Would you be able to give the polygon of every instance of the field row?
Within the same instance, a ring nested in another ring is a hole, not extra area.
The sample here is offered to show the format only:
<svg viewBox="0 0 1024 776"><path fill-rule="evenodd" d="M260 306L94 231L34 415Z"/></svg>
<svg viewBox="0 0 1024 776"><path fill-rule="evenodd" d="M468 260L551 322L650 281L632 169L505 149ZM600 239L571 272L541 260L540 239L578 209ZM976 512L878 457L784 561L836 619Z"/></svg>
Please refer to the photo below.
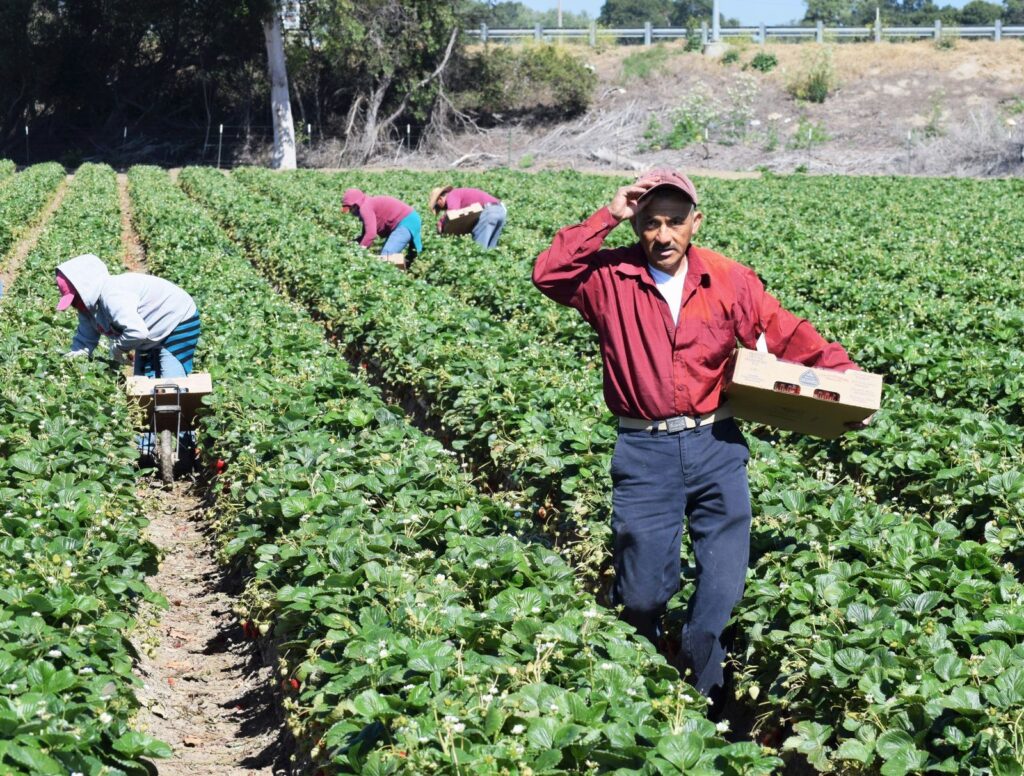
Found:
<svg viewBox="0 0 1024 776"><path fill-rule="evenodd" d="M159 171L138 169L130 176L138 223L152 270L190 285L211 325L206 359L220 387L205 428L204 446L218 449L229 462L216 508L228 558L246 558L254 570L243 616L279 646L290 724L311 770L415 773L586 770L586 762L647 772L675 772L679 763L709 772L768 773L778 762L751 744L727 744L704 717L704 704L651 649L630 637L629 628L580 592L565 562L540 544L516 538L531 526L515 509L477 494L453 458L438 443L411 427L351 372L316 324L274 295L236 248Z"/></svg>
<svg viewBox="0 0 1024 776"><path fill-rule="evenodd" d="M260 171L185 170L177 186L160 170L136 167L129 177L134 216L152 271L186 287L204 312L201 360L218 385L203 424L203 449L228 467L208 484L224 561L250 571L238 616L277 653L280 689L301 772L525 772L770 773L783 766L774 751L725 739L701 700L654 651L598 602L608 553L609 458L615 434L604 407L594 340L575 314L544 301L529 285L529 265L557 227L580 220L609 196L613 183L583 176L494 174L484 186L508 201L512 217L498 252L431 235L411 274L402 274L351 244L358 224L336 217L340 192L352 184L417 200L432 182L422 174L271 176ZM739 608L736 693L752 712L788 727L785 749L821 770L1020 773L1024 741L1018 710L1024 702L1024 590L1020 582L1023 425L1019 407L1020 240L1007 228L1021 209L1019 183L773 179L755 182L701 182L710 221L700 242L753 262L782 299L848 345L856 360L891 380L885 411L869 431L829 443L753 428L750 473L755 505L751 576ZM140 599L157 600L141 581L155 560L136 498L132 414L103 364L59 359L75 316L53 314L52 270L61 259L89 250L118 265L120 227L113 171L88 165L75 176L65 201L0 305L0 446L4 573L0 604L0 718L10 739L0 742L0 764L14 773L146 773L144 758L168 754L166 747L130 729L135 706L126 633ZM40 210L64 175L55 165L12 175L0 168L0 232L9 241ZM824 208L834 213L827 230L807 227ZM955 250L971 271L949 267ZM630 240L624 227L609 242ZM684 564L684 592L694 571Z"/></svg>
<svg viewBox="0 0 1024 776"><path fill-rule="evenodd" d="M1024 392L1023 352L1017 334L1024 324L1024 267L1012 256L1024 254L1024 240L1003 240L995 251L991 239L971 248L971 273L949 272L946 286L954 307L936 306L928 281L943 262L922 256L915 241L889 246L892 256L872 252L861 260L856 245L842 253L832 246L824 258L814 252L822 242L802 234L754 265L764 274L774 270L770 284L787 305L814 321L829 336L840 338L863 367L887 375L885 410L870 430L832 442L793 439L804 457L817 468L832 467L870 488L875 498L955 523L972 538L1000 545L1007 560L1020 561L1024 552L1024 432L1019 398ZM597 351L591 333L576 313L540 297L528 279L534 256L547 244L512 221L503 252L484 252L471 241L428 237L423 256L414 263L412 273L522 331L522 338L562 349L567 370L582 359L591 364ZM1009 195L1020 188L1016 182L999 182L986 189L969 182L955 192L932 181L854 181L766 181L726 199L718 189L724 182L706 180L710 226L700 233L701 243L731 251L755 252L760 246L737 244L720 236L730 224L735 234L757 235L769 231L768 224L782 221L781 207L797 210L797 203L864 201L877 194L900 202L909 229L923 229L921 222L944 202L979 217L986 207L1001 215L1010 204ZM276 176L260 170L240 170L234 175L249 188L293 209L344 240L354 235L352 224L323 203L336 203L349 178L300 172L293 176ZM507 185L524 221L566 202L599 204L612 186L605 180L563 176L537 187ZM388 185L407 195L430 184L427 175L410 173L386 178ZM979 239L974 221L964 221L960 229L945 231L950 251ZM913 333L892 324L885 307L894 303L917 317ZM853 238L847 220L836 218L830 243ZM813 273L822 289L814 301L802 297ZM866 279L854 299L847 289L850 275ZM608 242L614 245L629 237L628 227L620 227ZM363 185L381 188L381 178L370 178ZM869 234L877 238L883 228L875 223ZM1006 228L995 214L992 229ZM971 314L962 314L963 304L971 304ZM840 305L829 298L845 293ZM841 260L856 266L839 268ZM716 207L730 208L719 216Z"/></svg>
<svg viewBox="0 0 1024 776"><path fill-rule="evenodd" d="M0 769L5 774L47 775L86 774L149 774L144 758L168 754L167 747L130 728L138 703L134 695L133 650L125 638L141 601L161 602L142 581L156 564L155 549L141 537L146 522L135 494L137 475L132 418L126 401L104 365L83 359L64 361L61 356L70 341L76 316L54 313L53 270L64 257L87 251L95 252L116 268L120 246L120 227L115 175L109 167L85 166L78 171L60 207L0 303L0 566ZM21 199L16 210L6 210L0 233L12 234L40 208L65 174L57 164L28 169L4 186Z"/></svg>
<svg viewBox="0 0 1024 776"><path fill-rule="evenodd" d="M1013 568L998 565L1003 546L964 540L969 528L931 514L874 504L869 488L834 484L829 476L799 474L823 450L798 444L756 444L752 477L761 518L755 527L754 549L760 556L738 617L747 634L739 690L796 724L795 745L820 765L847 759L869 764L884 759L890 772L918 767L955 770L967 762L1014 761L1002 733L1014 724L1009 710L1022 699L1015 689L1003 693L1003 671L1020 676L1022 656L1015 650L1022 598ZM189 170L181 176L184 187L215 214L268 275L329 322L351 356L376 360L383 381L418 397L439 420L448 439L480 468L495 461L532 494L545 493L545 478L566 471L563 494L579 529L604 530L607 497L604 473L611 433L603 433L603 412L575 380L558 369L559 350L552 342L539 349L433 288L399 274L311 223L204 170ZM576 450L571 432L580 428L586 436Z"/></svg>

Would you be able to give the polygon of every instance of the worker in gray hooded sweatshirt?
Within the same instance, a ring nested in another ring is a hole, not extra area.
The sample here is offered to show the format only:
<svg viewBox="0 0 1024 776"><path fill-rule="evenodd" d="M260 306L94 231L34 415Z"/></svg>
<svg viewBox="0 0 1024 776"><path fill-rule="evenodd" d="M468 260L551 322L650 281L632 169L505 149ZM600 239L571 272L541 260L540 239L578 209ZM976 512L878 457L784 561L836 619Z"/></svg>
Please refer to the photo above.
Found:
<svg viewBox="0 0 1024 776"><path fill-rule="evenodd" d="M138 353L134 360L135 374L166 378L187 376L192 370L192 360L200 332L199 314L192 297L173 283L154 276L137 273L110 275L105 264L96 255L84 254L63 263L57 268L56 281L61 297L57 307L58 312L72 306L78 311L79 323L68 356L91 355L98 344L100 333L111 339L110 354L115 360L122 361L134 350Z"/></svg>

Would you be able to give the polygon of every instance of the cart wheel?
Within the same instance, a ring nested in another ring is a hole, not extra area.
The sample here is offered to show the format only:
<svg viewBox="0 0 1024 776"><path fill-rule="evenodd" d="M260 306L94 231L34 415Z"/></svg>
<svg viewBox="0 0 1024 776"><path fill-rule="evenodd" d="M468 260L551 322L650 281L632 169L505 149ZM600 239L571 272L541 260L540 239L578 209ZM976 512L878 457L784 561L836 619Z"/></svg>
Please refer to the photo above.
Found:
<svg viewBox="0 0 1024 776"><path fill-rule="evenodd" d="M174 472L175 456L172 431L168 429L160 431L158 445L157 456L161 478L164 483L169 484L173 482L174 476Z"/></svg>

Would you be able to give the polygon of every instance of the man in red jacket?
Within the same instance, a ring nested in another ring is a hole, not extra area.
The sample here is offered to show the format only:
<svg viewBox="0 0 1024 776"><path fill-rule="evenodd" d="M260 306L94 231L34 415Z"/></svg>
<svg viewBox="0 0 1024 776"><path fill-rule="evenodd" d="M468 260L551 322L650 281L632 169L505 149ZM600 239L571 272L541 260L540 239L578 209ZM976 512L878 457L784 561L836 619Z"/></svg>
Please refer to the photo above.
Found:
<svg viewBox="0 0 1024 776"><path fill-rule="evenodd" d="M826 342L808 322L783 309L751 269L690 242L702 223L695 186L684 174L659 169L618 190L610 203L580 224L562 229L536 261L532 279L542 294L577 309L598 333L604 371L604 394L607 406L619 418L619 433L611 465L613 488L613 600L624 607L622 617L657 645L666 604L679 588L681 532L686 517L696 562L696 583L681 636L681 658L699 692L714 697L720 693L726 650L721 637L742 592L748 563L751 508L747 476L748 447L723 396L726 365L738 342L751 349L763 334L769 350L780 358L812 366L843 370L857 368L840 344ZM639 239L632 247L602 250L605 237L624 220L629 220Z"/></svg>

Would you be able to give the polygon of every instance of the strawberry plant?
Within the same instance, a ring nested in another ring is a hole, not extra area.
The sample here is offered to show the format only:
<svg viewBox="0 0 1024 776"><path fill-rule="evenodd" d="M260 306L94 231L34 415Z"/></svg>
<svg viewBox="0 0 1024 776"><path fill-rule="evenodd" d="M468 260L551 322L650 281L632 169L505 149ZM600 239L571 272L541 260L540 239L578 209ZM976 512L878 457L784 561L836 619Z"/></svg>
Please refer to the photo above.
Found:
<svg viewBox="0 0 1024 776"><path fill-rule="evenodd" d="M63 168L56 163L51 162L32 166L4 183L0 190L0 257L8 251L17 237L45 205L64 176Z"/></svg>
<svg viewBox="0 0 1024 776"><path fill-rule="evenodd" d="M133 201L150 263L168 278L187 277L208 320L210 364L217 385L204 426L203 448L224 459L233 478L229 491L215 496L225 555L252 570L241 617L272 638L280 654L279 679L289 723L309 772L564 772L624 768L643 773L769 773L781 763L753 743L726 743L704 715L704 704L632 630L580 591L571 569L535 535L531 518L520 508L481 496L449 451L411 426L355 373L324 339L321 328L275 294L217 228L157 170L136 168L130 175Z"/></svg>
<svg viewBox="0 0 1024 776"><path fill-rule="evenodd" d="M53 267L68 256L92 250L115 266L120 252L120 226L115 175L109 167L87 165L78 171L62 203L0 303L0 611L0 771L5 774L149 774L153 767L146 758L169 755L167 746L131 728L135 708L133 652L126 638L139 600L159 601L142 580L156 568L156 549L141 537L146 522L135 496L136 476L133 418L111 371L96 362L64 359L77 317L55 313ZM57 175L47 173L37 192L55 185L64 172L54 165Z"/></svg>
<svg viewBox="0 0 1024 776"><path fill-rule="evenodd" d="M977 402L962 408L937 405L897 368L872 365L878 351L867 349L866 365L889 373L895 390L891 407L865 435L836 443L796 440L768 432L755 439L752 478L761 513L754 533L755 579L737 613L747 640L737 690L795 725L786 745L825 771L852 760L896 774L920 768L954 771L997 763L1009 773L1020 758L1020 735L1012 710L1019 701L1012 681L997 680L996 671L1020 669L1021 588L1013 565L999 565L1018 551L1020 432L1013 414L989 418ZM603 411L582 379L579 357L549 341L545 349L390 268L218 177L196 170L182 176L188 190L214 212L267 273L322 316L355 357L376 362L381 379L419 401L409 407L436 418L452 445L483 471L494 460L532 495L554 493L556 504L571 507L582 525L600 530L587 516L608 502L603 469L611 434L598 433L564 442L574 429L599 430ZM783 265L787 303L817 319L811 297L819 287L836 288L848 278L838 273L814 284L804 262ZM985 450L981 465L940 469L944 457L961 449L969 456ZM950 498L950 483L980 497L972 506ZM991 294L997 299L1014 292L993 273ZM837 324L826 310L841 308L821 297L823 330ZM953 280L961 308L978 294ZM928 417L956 418L960 428L929 424ZM910 441L898 422L925 432ZM950 673L950 665L991 667ZM869 320L862 312L856 331L868 331ZM982 333L966 322L960 330ZM874 341L887 342L875 327Z"/></svg>

